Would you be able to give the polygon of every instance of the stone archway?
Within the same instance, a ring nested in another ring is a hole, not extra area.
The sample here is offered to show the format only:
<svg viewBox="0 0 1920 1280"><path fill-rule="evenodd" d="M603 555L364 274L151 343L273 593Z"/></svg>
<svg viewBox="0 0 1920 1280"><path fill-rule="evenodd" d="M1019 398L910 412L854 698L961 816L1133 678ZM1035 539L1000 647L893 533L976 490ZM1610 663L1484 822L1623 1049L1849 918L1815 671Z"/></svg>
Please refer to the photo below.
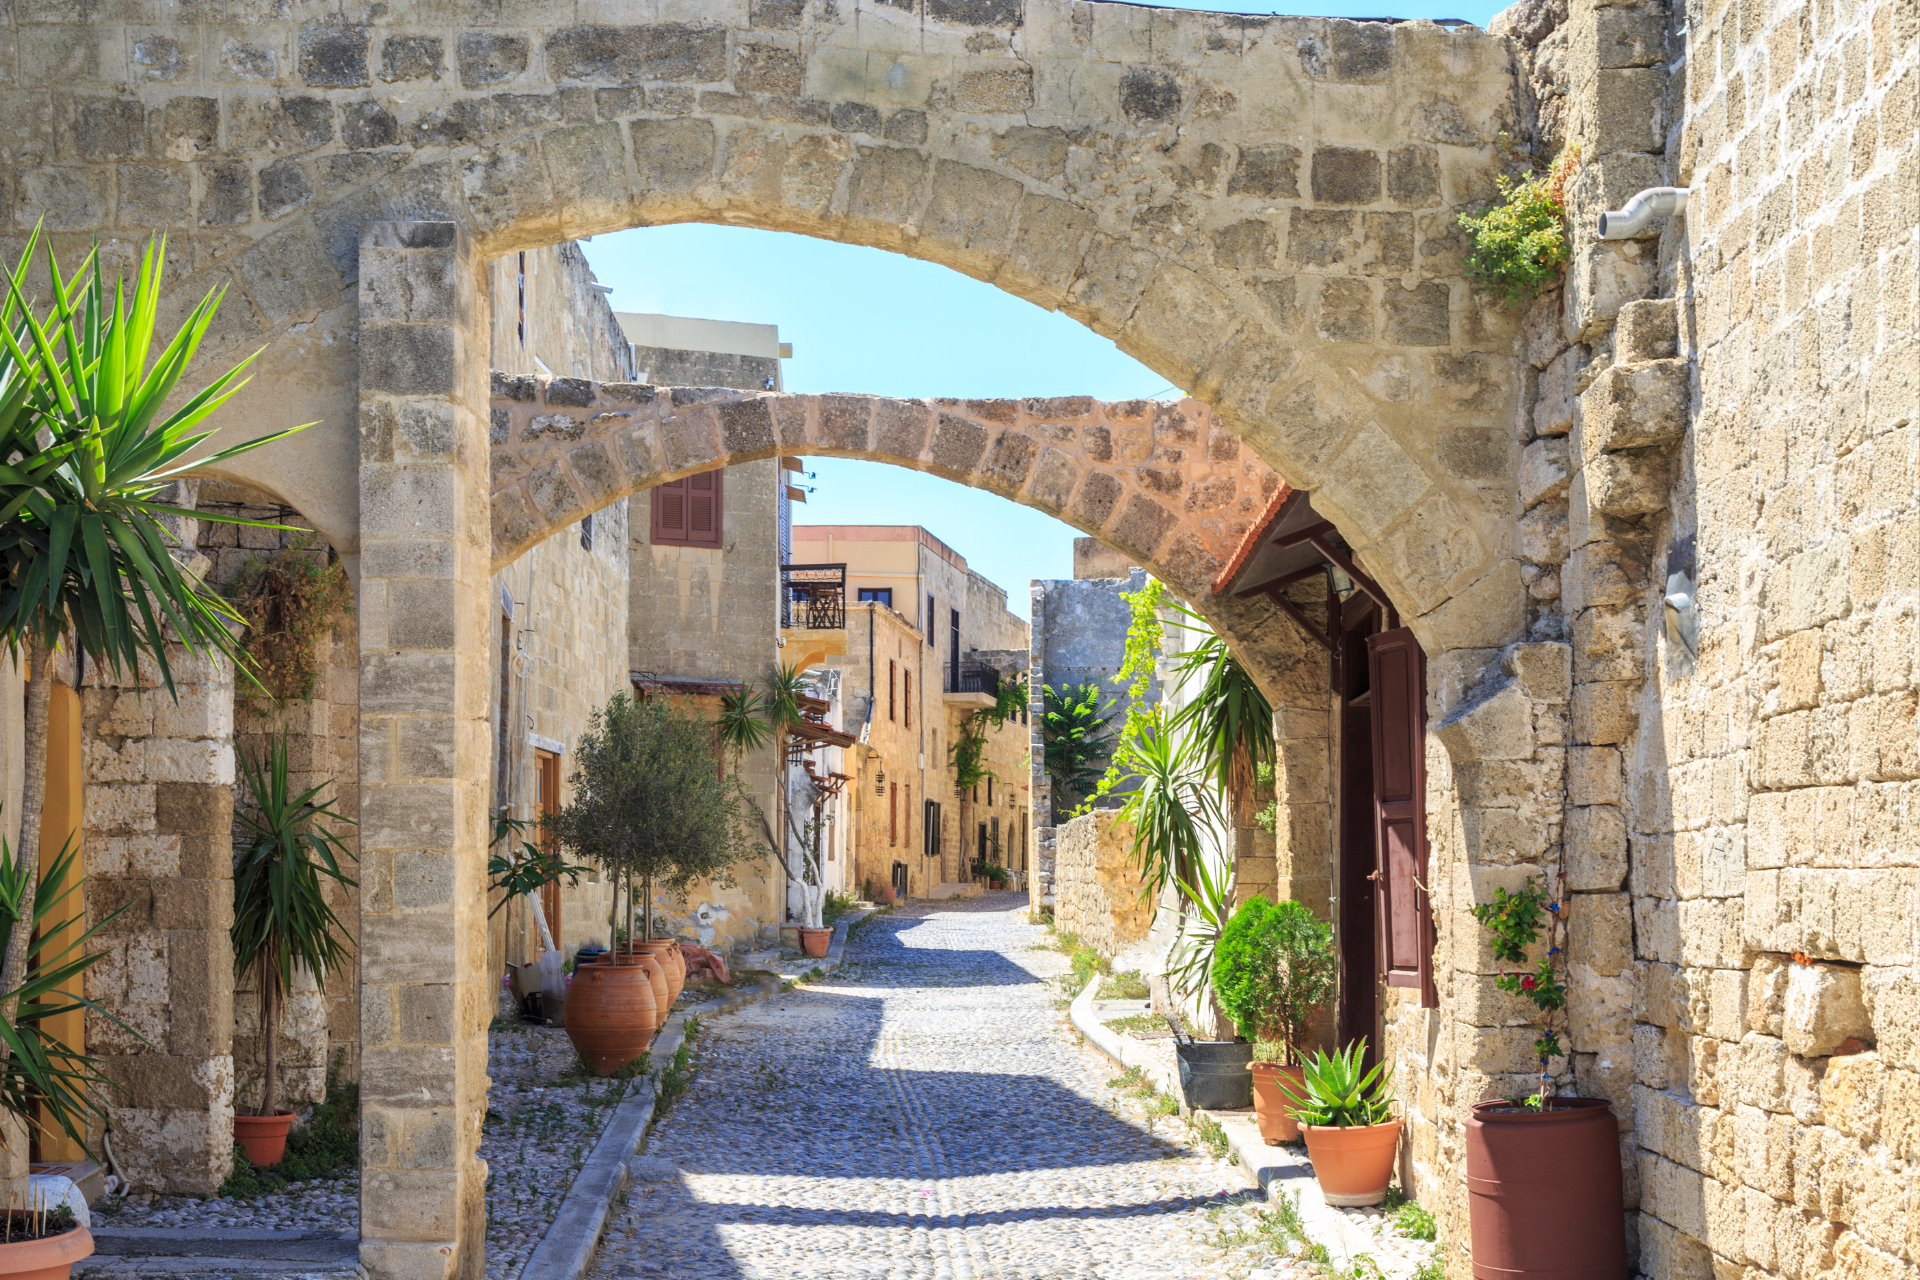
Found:
<svg viewBox="0 0 1920 1280"><path fill-rule="evenodd" d="M35 61L24 94L41 99L46 123L1 146L16 223L39 217L79 241L129 228L173 227L178 297L230 288L209 355L268 347L240 411L264 422L320 421L276 459L237 463L231 477L278 491L321 521L339 546L357 544L356 423L358 230L388 218L456 223L483 255L651 223L708 219L888 248L943 264L1079 319L1216 409L1221 421L1353 536L1430 647L1502 643L1522 630L1524 594L1512 554L1512 409L1521 386L1509 318L1463 279L1455 210L1489 191L1496 132L1518 120L1510 46L1474 29L1164 11L1070 0L917 0L908 4L710 3L653 23L581 22L575 7L403 3L357 19L255 21L203 47L199 25L34 24L36 41L67 53Z"/></svg>

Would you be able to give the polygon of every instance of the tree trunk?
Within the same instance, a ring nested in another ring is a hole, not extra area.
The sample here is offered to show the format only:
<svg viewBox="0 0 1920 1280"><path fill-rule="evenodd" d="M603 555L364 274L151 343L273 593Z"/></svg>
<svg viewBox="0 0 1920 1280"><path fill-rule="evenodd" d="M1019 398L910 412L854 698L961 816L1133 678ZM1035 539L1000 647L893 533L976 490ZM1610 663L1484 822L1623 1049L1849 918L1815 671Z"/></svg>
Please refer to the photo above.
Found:
<svg viewBox="0 0 1920 1280"><path fill-rule="evenodd" d="M19 847L15 850L16 864L27 871L18 920L7 941L4 958L0 965L0 994L14 992L22 982L32 925L38 881L37 866L46 784L46 757L53 669L52 652L36 632L29 641L29 676L23 741L24 771ZM16 1011L10 1002L0 1007L0 1014L11 1027Z"/></svg>
<svg viewBox="0 0 1920 1280"><path fill-rule="evenodd" d="M261 990L260 995L262 1032L264 1039L263 1091L259 1115L268 1116L274 1114L273 1105L277 1087L277 1028L279 1009L274 997L274 971L269 962L263 962L260 967Z"/></svg>
<svg viewBox="0 0 1920 1280"><path fill-rule="evenodd" d="M654 924L653 917L652 878L650 874L643 878L643 890L645 897L645 904L643 910L643 926L645 930L645 937L650 941L653 937Z"/></svg>

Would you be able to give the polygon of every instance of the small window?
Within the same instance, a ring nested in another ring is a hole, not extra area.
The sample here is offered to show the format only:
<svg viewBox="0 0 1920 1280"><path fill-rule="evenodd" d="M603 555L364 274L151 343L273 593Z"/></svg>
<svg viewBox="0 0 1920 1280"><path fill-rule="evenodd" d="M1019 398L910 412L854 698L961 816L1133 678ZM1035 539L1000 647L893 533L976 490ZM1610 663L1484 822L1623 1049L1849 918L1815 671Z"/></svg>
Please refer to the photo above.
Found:
<svg viewBox="0 0 1920 1280"><path fill-rule="evenodd" d="M703 547L720 547L723 527L723 472L716 470L662 483L651 490L651 542L656 545Z"/></svg>
<svg viewBox="0 0 1920 1280"><path fill-rule="evenodd" d="M936 647L935 638L936 619L937 615L934 594L928 593L926 599L926 623L925 632L927 647Z"/></svg>
<svg viewBox="0 0 1920 1280"><path fill-rule="evenodd" d="M892 588L859 588L858 593L858 600L863 603L870 602L892 607Z"/></svg>
<svg viewBox="0 0 1920 1280"><path fill-rule="evenodd" d="M902 671L903 724L905 728L912 728L912 694L911 671Z"/></svg>
<svg viewBox="0 0 1920 1280"><path fill-rule="evenodd" d="M594 516L590 514L583 518L580 524L580 545L585 550L592 551L594 543Z"/></svg>
<svg viewBox="0 0 1920 1280"><path fill-rule="evenodd" d="M993 778L990 774L986 780L986 802L989 808L993 803Z"/></svg>
<svg viewBox="0 0 1920 1280"><path fill-rule="evenodd" d="M889 660L888 718L890 722L895 721L897 717L896 710L896 664L894 660Z"/></svg>
<svg viewBox="0 0 1920 1280"><path fill-rule="evenodd" d="M889 845L893 846L898 844L898 783L889 783Z"/></svg>

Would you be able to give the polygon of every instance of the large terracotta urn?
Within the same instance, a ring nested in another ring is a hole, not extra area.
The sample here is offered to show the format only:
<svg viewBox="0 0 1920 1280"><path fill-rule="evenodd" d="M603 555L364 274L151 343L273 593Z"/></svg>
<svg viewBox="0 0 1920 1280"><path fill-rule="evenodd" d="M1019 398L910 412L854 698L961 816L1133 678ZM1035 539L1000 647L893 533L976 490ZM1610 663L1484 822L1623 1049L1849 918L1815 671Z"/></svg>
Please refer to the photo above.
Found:
<svg viewBox="0 0 1920 1280"><path fill-rule="evenodd" d="M677 942L667 938L648 939L643 945L659 960L668 980L670 992L670 1003L677 1001L684 988L686 976L686 967Z"/></svg>
<svg viewBox="0 0 1920 1280"><path fill-rule="evenodd" d="M647 972L638 962L628 957L613 956L598 963L576 967L566 1001L564 1025L570 1040L597 1076L611 1076L646 1051L655 1032L658 1008Z"/></svg>

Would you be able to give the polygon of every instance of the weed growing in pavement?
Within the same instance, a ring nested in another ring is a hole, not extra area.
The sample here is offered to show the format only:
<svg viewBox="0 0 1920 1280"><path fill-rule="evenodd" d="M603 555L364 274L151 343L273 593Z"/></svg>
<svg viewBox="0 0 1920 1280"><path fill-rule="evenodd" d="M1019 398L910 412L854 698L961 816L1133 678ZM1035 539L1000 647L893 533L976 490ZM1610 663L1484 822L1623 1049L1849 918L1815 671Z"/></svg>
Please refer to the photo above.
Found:
<svg viewBox="0 0 1920 1280"><path fill-rule="evenodd" d="M1359 1254L1354 1256L1348 1267L1337 1273L1338 1280L1387 1280L1386 1275L1374 1258L1368 1254Z"/></svg>
<svg viewBox="0 0 1920 1280"><path fill-rule="evenodd" d="M1108 1087L1120 1090L1136 1096L1146 1096L1154 1091L1154 1086L1140 1066L1136 1065L1127 1068L1120 1076L1107 1081Z"/></svg>
<svg viewBox="0 0 1920 1280"><path fill-rule="evenodd" d="M1408 1203L1408 1198L1401 1187L1389 1184L1383 1198L1378 1207L1385 1213L1391 1215L1403 1205ZM1258 1050L1256 1050L1256 1060L1259 1060Z"/></svg>
<svg viewBox="0 0 1920 1280"><path fill-rule="evenodd" d="M680 1096L685 1093L691 1082L690 1057L690 1043L683 1041L668 1067L660 1074L657 1087L658 1099L654 1114L656 1119Z"/></svg>
<svg viewBox="0 0 1920 1280"><path fill-rule="evenodd" d="M1431 1212L1414 1203L1409 1202L1402 1205L1392 1215L1393 1225L1400 1234L1411 1239L1426 1241L1434 1240L1436 1235L1436 1222Z"/></svg>
<svg viewBox="0 0 1920 1280"><path fill-rule="evenodd" d="M1223 1159L1229 1154L1230 1146L1228 1137L1223 1127L1205 1112L1196 1110L1191 1117L1190 1125L1196 1141L1210 1152L1215 1158Z"/></svg>
<svg viewBox="0 0 1920 1280"><path fill-rule="evenodd" d="M1170 1038L1164 1017L1151 1013L1142 1013L1104 1022L1106 1026L1123 1034L1145 1039L1157 1038L1162 1039Z"/></svg>
<svg viewBox="0 0 1920 1280"><path fill-rule="evenodd" d="M1226 1221L1227 1208L1215 1211L1215 1246L1222 1249L1255 1244L1272 1253L1291 1258L1324 1258L1325 1250L1313 1242L1307 1232L1298 1210L1298 1191L1275 1200L1269 1208L1256 1208L1251 1214Z"/></svg>
<svg viewBox="0 0 1920 1280"><path fill-rule="evenodd" d="M1409 1280L1446 1280L1444 1265L1438 1259L1430 1259L1420 1265Z"/></svg>
<svg viewBox="0 0 1920 1280"><path fill-rule="evenodd" d="M1097 998L1105 1000L1128 1000L1145 999L1150 996L1150 987L1138 970L1130 970L1112 974L1101 985L1096 994Z"/></svg>
<svg viewBox="0 0 1920 1280"><path fill-rule="evenodd" d="M1172 1096L1162 1093L1156 1093L1149 1109L1149 1114L1156 1116L1170 1116L1177 1115L1179 1110L1179 1104Z"/></svg>

